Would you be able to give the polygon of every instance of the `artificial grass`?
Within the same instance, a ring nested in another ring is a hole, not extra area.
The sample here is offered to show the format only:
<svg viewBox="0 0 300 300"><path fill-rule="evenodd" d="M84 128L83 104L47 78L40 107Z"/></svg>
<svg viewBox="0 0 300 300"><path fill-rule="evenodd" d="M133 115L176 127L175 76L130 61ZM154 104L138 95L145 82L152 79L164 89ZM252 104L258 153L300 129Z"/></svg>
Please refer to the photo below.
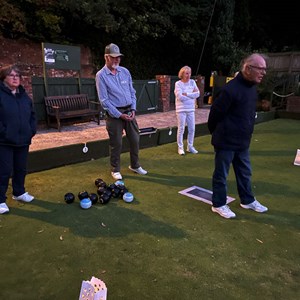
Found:
<svg viewBox="0 0 300 300"><path fill-rule="evenodd" d="M27 175L26 189L37 197L31 204L14 203L9 190L7 203L11 210L9 214L0 216L1 261L0 272L0 299L20 299L67 300L78 299L82 280L89 280L93 275L101 279L107 284L109 300L120 299L188 299L297 299L300 292L299 283L300 278L299 205L299 167L293 165L300 138L300 122L296 120L278 119L256 125L250 150L253 170L253 186L257 199L270 208L268 213L260 214L240 208L236 188L234 174L230 172L228 180L228 194L237 199L229 205L237 215L236 219L226 220L212 213L208 204L177 194L180 190L196 185L210 190L214 155L209 136L195 138L195 147L201 151L196 155L188 154L184 157L178 156L176 143L141 150L140 157L142 166L150 172L147 176L141 176L128 171L129 153L122 154L122 172L125 184L136 198L130 205L122 200L113 199L106 205L97 204L88 210L81 210L78 200L72 204L66 204L63 198L65 193L70 191L76 195L83 190L95 192L94 180L101 176L108 184L113 182L109 172L109 159L105 158Z"/></svg>

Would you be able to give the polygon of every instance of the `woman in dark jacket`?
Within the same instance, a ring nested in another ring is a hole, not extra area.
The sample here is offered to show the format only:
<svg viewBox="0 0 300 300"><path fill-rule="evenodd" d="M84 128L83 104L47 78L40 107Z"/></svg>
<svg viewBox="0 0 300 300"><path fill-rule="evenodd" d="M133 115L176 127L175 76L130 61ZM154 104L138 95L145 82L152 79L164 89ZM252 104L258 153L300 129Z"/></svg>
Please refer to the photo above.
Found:
<svg viewBox="0 0 300 300"><path fill-rule="evenodd" d="M27 162L29 147L32 138L36 132L36 119L32 100L27 94L22 85L20 85L21 73L17 66L11 65L0 69L0 214L8 213L9 209L5 202L7 198L6 194L8 187L10 176L12 179L12 185L13 199L19 201L30 202L35 198L25 191L25 179L27 172Z"/></svg>

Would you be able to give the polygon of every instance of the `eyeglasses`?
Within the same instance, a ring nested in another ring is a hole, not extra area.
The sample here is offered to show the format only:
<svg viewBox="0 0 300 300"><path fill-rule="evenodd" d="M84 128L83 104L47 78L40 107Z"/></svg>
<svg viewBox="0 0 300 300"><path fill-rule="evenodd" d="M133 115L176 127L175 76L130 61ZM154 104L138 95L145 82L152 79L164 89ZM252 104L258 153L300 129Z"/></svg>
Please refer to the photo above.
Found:
<svg viewBox="0 0 300 300"><path fill-rule="evenodd" d="M259 70L261 72L266 72L267 70L267 69L263 67L253 66L254 65L249 65L249 67Z"/></svg>
<svg viewBox="0 0 300 300"><path fill-rule="evenodd" d="M15 78L20 78L20 75L18 74L10 74L7 76L14 79Z"/></svg>

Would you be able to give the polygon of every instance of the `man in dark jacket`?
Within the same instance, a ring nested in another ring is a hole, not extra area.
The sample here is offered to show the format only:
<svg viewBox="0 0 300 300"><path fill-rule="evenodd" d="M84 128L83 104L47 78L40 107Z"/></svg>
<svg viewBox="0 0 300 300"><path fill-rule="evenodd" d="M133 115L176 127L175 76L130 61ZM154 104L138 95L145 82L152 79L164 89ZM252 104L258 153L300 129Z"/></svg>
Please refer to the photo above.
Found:
<svg viewBox="0 0 300 300"><path fill-rule="evenodd" d="M251 167L249 155L249 147L254 127L257 95L256 85L260 83L266 73L266 62L263 56L259 54L252 54L243 60L241 69L237 76L226 84L214 101L209 115L208 124L209 131L212 135L212 144L215 150L215 169L213 174L212 185L213 192L212 201L212 211L217 213L224 218L234 218L236 215L230 209L226 203L227 197L227 177L231 163L232 163L236 178L237 186L242 208L251 209L257 212L266 212L268 208L260 204L255 198L252 192L251 185Z"/></svg>
<svg viewBox="0 0 300 300"><path fill-rule="evenodd" d="M20 83L21 75L19 68L15 65L0 68L0 214L8 213L9 209L6 203L6 194L8 187L10 176L12 179L12 188L13 194L12 198L17 201L30 202L35 198L25 191L25 180L27 168L27 161L29 149L32 138L36 133L36 122L35 113L32 101Z"/></svg>

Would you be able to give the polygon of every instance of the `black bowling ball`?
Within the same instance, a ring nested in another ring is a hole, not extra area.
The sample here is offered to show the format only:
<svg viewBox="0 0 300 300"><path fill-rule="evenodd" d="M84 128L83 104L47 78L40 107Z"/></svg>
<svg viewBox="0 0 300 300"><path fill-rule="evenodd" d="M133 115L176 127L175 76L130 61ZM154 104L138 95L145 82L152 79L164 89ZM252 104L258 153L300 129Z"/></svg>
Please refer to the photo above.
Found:
<svg viewBox="0 0 300 300"><path fill-rule="evenodd" d="M97 192L100 197L107 189L106 187L100 186L97 188Z"/></svg>
<svg viewBox="0 0 300 300"><path fill-rule="evenodd" d="M105 193L103 193L99 198L99 202L102 204L106 204L110 201L111 197L109 194Z"/></svg>
<svg viewBox="0 0 300 300"><path fill-rule="evenodd" d="M108 188L103 192L111 198L112 196L112 191Z"/></svg>
<svg viewBox="0 0 300 300"><path fill-rule="evenodd" d="M89 195L89 199L90 199L93 205L97 203L98 201L98 195L94 193L90 193Z"/></svg>
<svg viewBox="0 0 300 300"><path fill-rule="evenodd" d="M98 187L101 186L105 186L106 184L103 179L99 178L98 177L95 181L95 185Z"/></svg>
<svg viewBox="0 0 300 300"><path fill-rule="evenodd" d="M89 198L89 193L86 191L82 191L78 193L78 197L80 201L81 200L85 198Z"/></svg>
<svg viewBox="0 0 300 300"><path fill-rule="evenodd" d="M120 196L120 188L116 186L112 189L112 197L117 198Z"/></svg>
<svg viewBox="0 0 300 300"><path fill-rule="evenodd" d="M120 187L120 192L119 197L122 198L124 194L128 192L129 191L125 186L121 188Z"/></svg>
<svg viewBox="0 0 300 300"><path fill-rule="evenodd" d="M65 202L69 204L74 202L75 199L75 195L73 193L69 192L65 194L64 197Z"/></svg>
<svg viewBox="0 0 300 300"><path fill-rule="evenodd" d="M115 185L117 184L113 183L109 185L108 184L108 189L112 190L117 186Z"/></svg>
<svg viewBox="0 0 300 300"><path fill-rule="evenodd" d="M98 187L107 187L107 184L103 181L104 182L100 182L98 185Z"/></svg>

